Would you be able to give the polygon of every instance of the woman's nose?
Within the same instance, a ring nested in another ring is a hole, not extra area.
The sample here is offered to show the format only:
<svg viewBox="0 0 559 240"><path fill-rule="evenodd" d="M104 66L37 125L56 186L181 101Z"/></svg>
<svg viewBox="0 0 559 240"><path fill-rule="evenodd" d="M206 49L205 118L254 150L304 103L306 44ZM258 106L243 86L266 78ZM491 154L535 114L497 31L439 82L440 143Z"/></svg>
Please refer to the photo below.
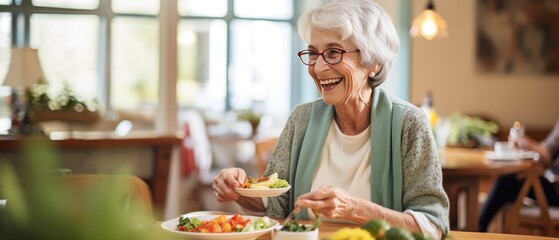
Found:
<svg viewBox="0 0 559 240"><path fill-rule="evenodd" d="M330 65L325 61L323 57L320 56L316 61L315 65L314 65L316 73L324 70L329 69Z"/></svg>

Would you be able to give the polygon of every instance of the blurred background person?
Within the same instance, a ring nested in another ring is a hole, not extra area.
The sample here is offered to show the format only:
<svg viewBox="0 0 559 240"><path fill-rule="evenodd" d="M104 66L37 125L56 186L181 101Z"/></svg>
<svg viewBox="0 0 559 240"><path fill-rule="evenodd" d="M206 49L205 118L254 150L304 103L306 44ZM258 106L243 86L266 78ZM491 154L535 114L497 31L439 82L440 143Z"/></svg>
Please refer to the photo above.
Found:
<svg viewBox="0 0 559 240"><path fill-rule="evenodd" d="M559 206L559 182L554 180L559 172L559 119L550 134L541 142L536 141L525 135L514 142L517 147L524 150L533 151L539 156L539 160L547 169L544 175L539 178L549 205L555 206ZM514 202L524 182L524 179L517 179L515 174L512 174L499 177L490 192L487 199L482 208L479 220L478 230L481 232L486 232L490 223L499 210L506 204ZM534 194L531 190L528 195L533 198Z"/></svg>

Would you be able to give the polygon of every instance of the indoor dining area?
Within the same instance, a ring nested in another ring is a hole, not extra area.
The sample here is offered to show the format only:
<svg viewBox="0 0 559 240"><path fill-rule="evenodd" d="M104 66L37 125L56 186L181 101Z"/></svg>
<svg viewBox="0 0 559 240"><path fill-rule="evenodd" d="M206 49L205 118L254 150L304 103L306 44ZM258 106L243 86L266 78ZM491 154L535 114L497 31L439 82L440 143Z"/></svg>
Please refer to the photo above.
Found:
<svg viewBox="0 0 559 240"><path fill-rule="evenodd" d="M559 106L556 99L559 88L559 1L555 0L413 0L71 0L0 0L0 240L23 239L244 239L274 240L291 239L456 239L559 239Z"/></svg>

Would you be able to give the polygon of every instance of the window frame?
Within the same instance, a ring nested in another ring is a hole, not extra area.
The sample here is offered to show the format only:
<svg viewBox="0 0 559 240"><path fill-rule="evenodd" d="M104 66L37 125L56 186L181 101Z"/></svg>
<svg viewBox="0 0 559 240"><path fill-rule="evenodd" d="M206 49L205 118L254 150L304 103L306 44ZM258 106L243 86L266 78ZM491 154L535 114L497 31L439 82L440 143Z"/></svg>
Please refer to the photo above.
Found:
<svg viewBox="0 0 559 240"><path fill-rule="evenodd" d="M174 91L177 80L177 74L173 75L175 79L171 82L164 83L162 79L167 76L164 72L177 70L177 56L168 52L177 50L177 46L164 48L163 43L168 43L177 37L177 30L180 20L205 19L221 19L226 22L227 30L227 69L230 65L232 60L231 23L235 20L284 22L289 24L292 28L293 33L291 42L292 56L290 63L292 68L291 77L291 83L290 108L301 102L318 96L306 73L306 66L300 64L296 52L303 48L303 42L298 36L296 22L304 4L296 0L292 0L293 14L291 18L285 19L237 17L234 13L234 6L235 0L227 0L228 6L226 15L221 17L205 16L180 16L177 7L178 0L161 0L173 2L162 3L159 14L116 13L112 11L111 6L112 0L100 0L98 8L94 9L81 9L33 6L32 0L13 0L9 6L2 6L2 12L9 12L12 16L12 38L11 42L12 46L25 46L30 44L30 20L32 14L71 14L75 15L84 14L99 16L100 21L98 55L98 82L99 86L97 94L99 109L106 112L111 112L115 110L111 105L110 87L111 77L111 23L116 16L130 17L159 18L159 24L167 27L174 26L175 30L171 31L160 30L160 54L159 95L163 93L168 94L170 90ZM173 100L160 96L159 105L169 105L177 110L163 110L164 119L156 119L155 126L167 124L158 122L174 123L170 118L176 118L178 112L177 103L172 103ZM226 84L225 111L231 110L231 95L229 74L226 74ZM174 6L175 11L170 14L177 14L174 16L161 17L161 14L169 14L165 7ZM173 130L178 127L174 127L166 130Z"/></svg>

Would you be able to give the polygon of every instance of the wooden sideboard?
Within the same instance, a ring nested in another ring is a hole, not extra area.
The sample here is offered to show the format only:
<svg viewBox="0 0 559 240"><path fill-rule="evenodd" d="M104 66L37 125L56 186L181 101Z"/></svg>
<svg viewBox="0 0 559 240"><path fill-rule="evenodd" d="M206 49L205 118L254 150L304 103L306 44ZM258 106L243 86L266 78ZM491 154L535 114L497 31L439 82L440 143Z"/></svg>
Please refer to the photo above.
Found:
<svg viewBox="0 0 559 240"><path fill-rule="evenodd" d="M151 159L151 163L144 163L151 167L151 176L139 176L147 182L151 189L156 210L160 214L164 209L166 200L170 166L173 149L180 146L183 137L177 133L161 133L149 131L139 131L133 132L125 136L119 136L111 132L54 132L47 136L0 135L0 161L4 159L14 159L18 160L23 153L23 148L26 142L36 140L48 140L61 155L68 152L82 152L81 156L86 156L99 151L114 151L118 150L126 152L132 149L138 149L149 152L151 156L144 156L148 159ZM118 161L123 159L113 159L110 161ZM88 172L91 173L101 173L99 172Z"/></svg>

